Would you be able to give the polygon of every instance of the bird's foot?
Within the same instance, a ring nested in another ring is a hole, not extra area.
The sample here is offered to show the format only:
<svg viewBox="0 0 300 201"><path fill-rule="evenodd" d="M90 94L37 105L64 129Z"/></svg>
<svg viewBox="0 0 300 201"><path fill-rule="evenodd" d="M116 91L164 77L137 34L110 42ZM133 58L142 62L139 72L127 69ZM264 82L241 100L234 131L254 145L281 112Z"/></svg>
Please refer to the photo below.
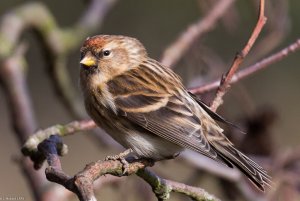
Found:
<svg viewBox="0 0 300 201"><path fill-rule="evenodd" d="M123 167L123 171L122 173L123 175L127 173L128 172L129 164L126 159L125 157L129 155L129 154L133 152L133 150L132 149L128 149L116 155L110 156L106 156L105 158L106 162L108 160L118 160L122 163Z"/></svg>

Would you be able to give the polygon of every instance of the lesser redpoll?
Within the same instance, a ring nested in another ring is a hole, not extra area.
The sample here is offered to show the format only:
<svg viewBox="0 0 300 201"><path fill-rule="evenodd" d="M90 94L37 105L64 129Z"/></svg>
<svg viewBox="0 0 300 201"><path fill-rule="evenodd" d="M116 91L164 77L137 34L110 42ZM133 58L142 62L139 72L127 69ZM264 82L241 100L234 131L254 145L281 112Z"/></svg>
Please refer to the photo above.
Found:
<svg viewBox="0 0 300 201"><path fill-rule="evenodd" d="M142 44L136 39L130 37L105 35L99 35L87 39L81 49L81 58L80 81L85 103L86 110L94 121L118 142L126 148L130 148L137 156L151 159L155 161L173 158L185 148L190 149L231 167L235 166L245 174L259 189L264 190L265 185L269 185L270 179L265 170L238 150L234 146L223 133L223 129L216 123L213 117L219 117L194 96L187 91L178 75L169 68L165 67L160 63L148 57L147 52Z"/></svg>

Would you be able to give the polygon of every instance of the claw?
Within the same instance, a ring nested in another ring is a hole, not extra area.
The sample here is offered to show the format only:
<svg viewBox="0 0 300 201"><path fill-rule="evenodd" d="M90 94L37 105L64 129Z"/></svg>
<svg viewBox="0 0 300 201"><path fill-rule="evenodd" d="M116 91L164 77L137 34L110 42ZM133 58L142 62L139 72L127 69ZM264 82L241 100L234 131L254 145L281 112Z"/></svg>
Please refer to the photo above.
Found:
<svg viewBox="0 0 300 201"><path fill-rule="evenodd" d="M105 158L106 162L108 160L118 160L122 163L123 167L123 171L122 173L123 175L127 173L128 172L129 164L125 158L128 155L132 152L134 151L132 149L128 149L126 150L125 151L113 156L106 156Z"/></svg>

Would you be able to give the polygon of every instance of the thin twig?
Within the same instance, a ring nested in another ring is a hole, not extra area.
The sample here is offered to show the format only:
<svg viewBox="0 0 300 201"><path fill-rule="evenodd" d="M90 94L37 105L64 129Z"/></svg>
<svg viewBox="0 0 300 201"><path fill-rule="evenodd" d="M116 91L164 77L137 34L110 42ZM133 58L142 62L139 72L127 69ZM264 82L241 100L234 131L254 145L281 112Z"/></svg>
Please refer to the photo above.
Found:
<svg viewBox="0 0 300 201"><path fill-rule="evenodd" d="M217 21L221 18L228 8L234 1L235 0L222 0L217 3L205 17L200 19L199 21L189 26L186 31L183 32L176 41L169 46L164 52L161 61L165 66L169 66L170 67L180 60L180 59L188 49L195 40L205 33L213 29Z"/></svg>
<svg viewBox="0 0 300 201"><path fill-rule="evenodd" d="M289 33L291 29L291 21L289 13L289 1L283 0L275 0L273 1L268 1L268 2L265 8L265 15L270 19L264 28L265 30L263 37L258 41L255 46L252 50L256 54L252 54L250 58L249 56L247 59L248 62L252 63L260 58L264 57L268 54L273 50L279 46ZM256 3L256 1L252 1L252 3Z"/></svg>
<svg viewBox="0 0 300 201"><path fill-rule="evenodd" d="M222 99L225 94L227 91L230 85L230 81L235 73L238 69L239 68L241 63L243 62L245 57L246 57L253 45L260 33L266 21L266 16L265 18L264 11L265 2L266 1L262 0L260 2L260 8L258 20L256 25L247 43L241 52L237 54L234 60L232 65L229 70L223 78L222 76L222 78L215 97L211 105L211 110L216 111L218 107L222 104L223 100Z"/></svg>
<svg viewBox="0 0 300 201"><path fill-rule="evenodd" d="M235 83L242 79L247 77L259 71L264 69L272 64L273 64L285 58L291 54L299 50L300 48L300 38L296 40L296 41L289 45L285 48L273 54L268 57L263 59L252 65L247 67L244 69L233 75L232 79L230 80L230 84ZM219 79L211 82L202 86L189 89L189 91L195 94L202 94L213 90L217 88L219 88L218 87L220 83Z"/></svg>

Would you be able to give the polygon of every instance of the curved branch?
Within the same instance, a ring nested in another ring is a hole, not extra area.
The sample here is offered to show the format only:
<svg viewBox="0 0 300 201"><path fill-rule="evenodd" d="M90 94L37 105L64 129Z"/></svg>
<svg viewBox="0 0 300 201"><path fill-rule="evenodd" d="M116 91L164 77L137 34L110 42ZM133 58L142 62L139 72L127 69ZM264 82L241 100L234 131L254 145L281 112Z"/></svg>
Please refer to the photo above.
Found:
<svg viewBox="0 0 300 201"><path fill-rule="evenodd" d="M234 60L232 65L226 75L222 77L220 84L220 85L217 90L217 92L215 98L212 103L211 106L212 111L216 111L218 107L222 104L223 100L222 99L225 94L230 86L230 81L235 73L237 71L244 59L247 55L252 47L257 38L261 32L262 29L266 22L266 18L264 14L264 10L265 2L264 0L260 0L260 8L258 20L256 25L247 43L241 52L237 54Z"/></svg>

